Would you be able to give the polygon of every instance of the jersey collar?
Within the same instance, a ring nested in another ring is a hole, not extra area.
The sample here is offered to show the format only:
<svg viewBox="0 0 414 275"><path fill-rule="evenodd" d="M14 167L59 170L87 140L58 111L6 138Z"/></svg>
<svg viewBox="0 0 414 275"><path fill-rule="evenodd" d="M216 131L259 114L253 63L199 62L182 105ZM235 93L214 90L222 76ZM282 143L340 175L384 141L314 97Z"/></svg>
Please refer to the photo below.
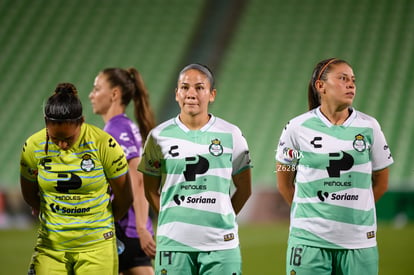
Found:
<svg viewBox="0 0 414 275"><path fill-rule="evenodd" d="M214 123L216 119L216 118L213 114L209 113L210 118L209 120L203 127L196 131L204 132L208 130ZM187 126L183 124L179 117L179 115L177 115L175 119L175 123L186 133L192 131Z"/></svg>
<svg viewBox="0 0 414 275"><path fill-rule="evenodd" d="M345 121L342 125L335 125L330 122L322 113L320 110L320 108L319 106L316 110L316 114L321 121L329 128L335 126L343 127L347 127L351 125L352 121L356 118L356 111L353 107L349 107L349 109L351 113L350 115Z"/></svg>

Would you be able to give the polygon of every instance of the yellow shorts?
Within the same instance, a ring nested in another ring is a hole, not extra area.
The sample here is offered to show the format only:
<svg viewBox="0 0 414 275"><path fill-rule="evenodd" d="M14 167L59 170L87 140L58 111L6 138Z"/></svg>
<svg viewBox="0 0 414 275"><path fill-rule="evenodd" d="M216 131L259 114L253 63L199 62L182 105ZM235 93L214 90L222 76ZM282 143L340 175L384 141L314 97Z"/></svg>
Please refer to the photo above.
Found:
<svg viewBox="0 0 414 275"><path fill-rule="evenodd" d="M109 275L118 274L118 257L115 242L108 242L108 245L104 246L104 247L88 251L80 252L74 252L56 251L41 247L36 247L30 264L28 274L44 275L51 274L77 274L100 275Z"/></svg>

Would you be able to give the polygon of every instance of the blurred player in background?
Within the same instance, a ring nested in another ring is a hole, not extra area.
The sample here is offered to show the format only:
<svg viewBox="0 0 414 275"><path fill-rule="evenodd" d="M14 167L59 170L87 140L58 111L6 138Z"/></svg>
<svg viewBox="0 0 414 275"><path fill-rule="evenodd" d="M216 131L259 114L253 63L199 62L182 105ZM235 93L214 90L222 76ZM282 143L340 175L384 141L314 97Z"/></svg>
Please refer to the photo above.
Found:
<svg viewBox="0 0 414 275"><path fill-rule="evenodd" d="M155 125L154 116L149 104L149 96L142 77L135 68L124 69L118 68L106 68L98 74L95 79L93 91L89 95L94 113L101 115L105 123L104 130L113 136L123 148L129 165L134 201L127 214L116 223L119 253L119 270L122 275L149 275L154 274L151 259L155 254L155 242L153 238L152 222L149 216L149 206L144 194L143 179L142 174L136 170L140 160L143 144L149 132ZM125 111L131 100L133 100L135 117L139 127L126 115Z"/></svg>
<svg viewBox="0 0 414 275"><path fill-rule="evenodd" d="M312 274L329 275L333 274L350 275L360 274L369 275L378 274L378 254L376 238L377 225L376 221L375 202L387 191L389 167L393 162L386 140L376 119L356 110L352 106L356 91L355 77L351 66L344 60L332 58L318 63L314 69L309 85L308 94L309 112L296 117L288 123L281 134L276 155L277 164L276 168L278 189L291 208L291 220L286 263L286 274L295 274L308 275Z"/></svg>
<svg viewBox="0 0 414 275"><path fill-rule="evenodd" d="M241 274L241 258L236 217L248 199L251 193L251 167L248 146L246 141L238 127L219 118L208 112L209 103L214 101L216 94L212 72L205 66L198 64L190 64L180 72L176 90L176 98L181 110L178 116L161 124L151 131L146 143L139 170L143 172L146 195L151 205L159 215L157 231L157 252L155 262L156 274L180 275L225 274ZM235 191L231 197L232 181L235 187Z"/></svg>
<svg viewBox="0 0 414 275"><path fill-rule="evenodd" d="M114 221L124 216L133 201L127 163L123 150L113 137L96 127L84 122L82 107L75 86L69 83L62 83L57 86L53 95L48 98L44 110L44 116L46 127L28 138L21 153L21 189L24 199L32 208L34 214L39 216L40 225L37 242L28 274L44 275L49 274L116 274L118 267ZM109 185L114 195L112 202L108 191Z"/></svg>

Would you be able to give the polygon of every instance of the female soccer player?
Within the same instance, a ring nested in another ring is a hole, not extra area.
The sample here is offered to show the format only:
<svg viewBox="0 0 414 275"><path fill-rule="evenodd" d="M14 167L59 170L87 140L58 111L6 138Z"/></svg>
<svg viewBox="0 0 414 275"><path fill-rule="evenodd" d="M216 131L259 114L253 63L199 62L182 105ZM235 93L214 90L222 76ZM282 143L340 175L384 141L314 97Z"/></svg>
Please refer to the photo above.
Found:
<svg viewBox="0 0 414 275"><path fill-rule="evenodd" d="M74 85L69 83L61 83L57 87L53 95L49 97L44 109L44 116L46 127L29 137L24 145L21 156L21 188L24 199L32 208L34 214L38 214L40 223L37 242L29 269L29 274L45 275L50 274L116 274L118 270L114 221L124 216L132 202L132 195L128 172L128 165L123 151L115 139L101 129L84 122L81 103ZM114 194L112 202L108 191L109 186Z"/></svg>
<svg viewBox="0 0 414 275"><path fill-rule="evenodd" d="M157 232L157 252L155 262L156 274L180 275L185 274L241 274L241 258L236 217L251 194L251 167L248 146L238 127L215 116L208 112L209 103L214 101L216 94L213 76L208 67L198 64L190 64L180 71L176 92L176 98L181 110L178 116L163 123L151 131L148 137L139 169L144 173L144 184L147 197L151 205L159 214ZM231 187L233 181L235 190L231 197Z"/></svg>
<svg viewBox="0 0 414 275"><path fill-rule="evenodd" d="M285 127L280 138L276 155L277 182L280 193L291 207L291 221L286 262L286 274L299 274L304 275L317 274L324 275L339 274L346 275L363 274L367 275L378 274L378 255L376 239L376 223L375 202L386 192L388 184L388 168L393 162L389 148L377 120L354 109L352 105L356 92L355 76L351 66L344 60L332 58L318 62L313 72L308 91L309 111L292 119Z"/></svg>
<svg viewBox="0 0 414 275"><path fill-rule="evenodd" d="M149 216L149 206L144 193L142 173L138 172L137 168L142 152L142 146L149 132L155 125L154 116L149 104L149 96L140 73L134 68L125 69L117 68L106 68L99 73L95 79L94 87L89 96L94 113L101 115L105 123L104 130L113 136L124 150L129 165L134 201L127 214L116 223L116 234L121 248L119 252L119 270L122 275L149 275L154 274L151 259L155 254L155 242L153 238L152 222ZM135 118L140 128L126 115L125 111L131 100L133 100Z"/></svg>

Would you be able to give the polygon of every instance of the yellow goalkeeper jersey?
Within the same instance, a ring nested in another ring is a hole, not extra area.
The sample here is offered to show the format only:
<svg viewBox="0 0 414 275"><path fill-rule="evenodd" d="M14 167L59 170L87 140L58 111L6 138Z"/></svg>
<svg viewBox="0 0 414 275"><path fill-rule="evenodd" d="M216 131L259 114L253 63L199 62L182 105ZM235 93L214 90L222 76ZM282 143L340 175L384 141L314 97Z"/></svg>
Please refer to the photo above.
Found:
<svg viewBox="0 0 414 275"><path fill-rule="evenodd" d="M22 150L20 168L21 176L39 186L40 198L40 225L37 245L60 251L83 251L101 247L106 245L108 241L113 242L115 238L114 225L108 179L119 177L127 172L128 168L127 162L122 149L113 137L102 130L87 123L82 123L80 136L70 150L65 151L60 149L57 145L49 141L47 155L45 151L46 129L41 130L28 138Z"/></svg>

